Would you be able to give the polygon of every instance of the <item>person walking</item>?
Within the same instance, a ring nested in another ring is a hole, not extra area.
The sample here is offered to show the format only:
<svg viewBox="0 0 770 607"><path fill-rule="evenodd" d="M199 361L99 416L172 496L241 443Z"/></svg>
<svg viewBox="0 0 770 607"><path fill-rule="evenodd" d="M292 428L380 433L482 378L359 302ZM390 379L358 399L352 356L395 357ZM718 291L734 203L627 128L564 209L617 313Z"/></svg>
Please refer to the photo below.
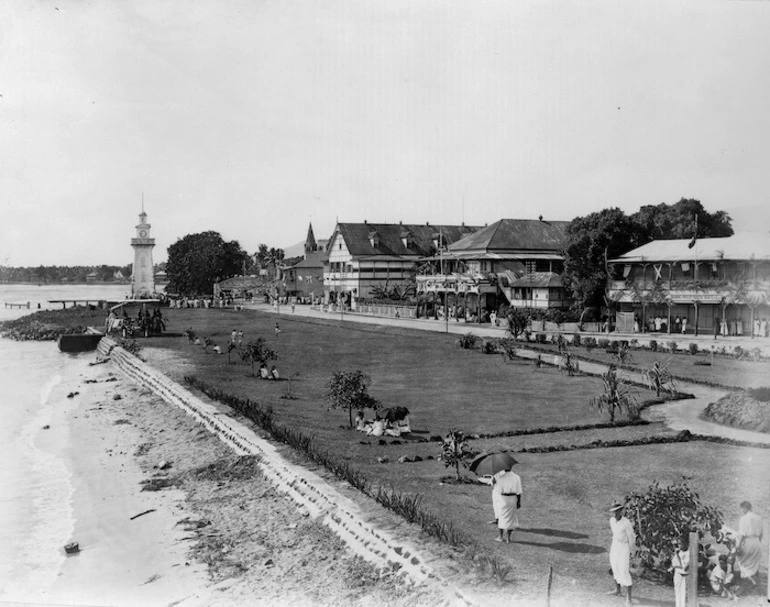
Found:
<svg viewBox="0 0 770 607"><path fill-rule="evenodd" d="M499 534L495 541L511 543L513 530L519 527L517 511L521 506L522 487L520 477L512 470L512 464L509 469L493 477L493 503Z"/></svg>
<svg viewBox="0 0 770 607"><path fill-rule="evenodd" d="M752 586L757 584L756 577L760 566L761 556L761 543L763 535L762 519L753 512L751 502L744 501L739 505L744 514L739 521L738 533L736 542L737 546L736 566L739 571L741 580L747 580Z"/></svg>
<svg viewBox="0 0 770 607"><path fill-rule="evenodd" d="M636 538L630 521L624 517L624 506L616 501L610 508L612 515L609 522L612 533L612 542L609 555L612 572L616 585L616 590L607 594L622 596L621 588L626 587L626 605L630 605L632 601L632 579L630 573L630 554Z"/></svg>

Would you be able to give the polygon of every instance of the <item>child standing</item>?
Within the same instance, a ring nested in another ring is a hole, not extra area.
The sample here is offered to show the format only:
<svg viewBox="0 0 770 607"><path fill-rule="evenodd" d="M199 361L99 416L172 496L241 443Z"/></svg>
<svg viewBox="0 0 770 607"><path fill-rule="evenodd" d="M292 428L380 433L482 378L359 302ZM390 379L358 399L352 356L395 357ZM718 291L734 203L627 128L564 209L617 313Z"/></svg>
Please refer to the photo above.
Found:
<svg viewBox="0 0 770 607"><path fill-rule="evenodd" d="M673 577L675 593L675 607L686 607L686 583L685 576L689 574L690 557L689 552L689 541L684 535L679 541L675 549L674 555L672 556L671 567L673 571Z"/></svg>

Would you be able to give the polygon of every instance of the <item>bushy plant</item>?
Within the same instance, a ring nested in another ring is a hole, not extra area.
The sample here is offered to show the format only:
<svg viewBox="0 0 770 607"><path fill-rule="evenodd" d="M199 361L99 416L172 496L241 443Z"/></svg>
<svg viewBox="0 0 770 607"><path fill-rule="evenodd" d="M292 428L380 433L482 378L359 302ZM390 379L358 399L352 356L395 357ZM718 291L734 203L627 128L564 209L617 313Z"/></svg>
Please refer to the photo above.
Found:
<svg viewBox="0 0 770 607"><path fill-rule="evenodd" d="M678 345L676 341L668 341L666 345L670 352L675 353L678 349Z"/></svg>
<svg viewBox="0 0 770 607"><path fill-rule="evenodd" d="M458 339L458 345L463 349L474 349L478 339L478 337L470 332L463 335Z"/></svg>
<svg viewBox="0 0 770 607"><path fill-rule="evenodd" d="M353 428L352 410L362 411L366 408L378 409L381 405L368 392L368 387L371 382L371 378L359 370L348 371L336 370L327 385L327 391L324 398L332 409L337 408L347 409L349 414L349 426Z"/></svg>
<svg viewBox="0 0 770 607"><path fill-rule="evenodd" d="M527 314L517 308L509 308L505 317L507 324L507 332L515 339L526 330L529 320Z"/></svg>
<svg viewBox="0 0 770 607"><path fill-rule="evenodd" d="M608 412L611 422L615 421L616 413L625 412L629 420L633 420L639 418L639 407L637 402L623 378L618 375L616 367L611 364L602 376L603 386L603 392L598 396L590 400L593 407L602 412Z"/></svg>
<svg viewBox="0 0 770 607"><path fill-rule="evenodd" d="M625 364L631 361L631 355L629 343L628 341L623 340L619 342L616 342L617 346L612 355L617 359L620 364Z"/></svg>
<svg viewBox="0 0 770 607"><path fill-rule="evenodd" d="M595 338L590 336L587 336L582 339L582 344L586 349L589 353L597 346L597 342Z"/></svg>
<svg viewBox="0 0 770 607"><path fill-rule="evenodd" d="M460 481L460 465L467 466L472 458L476 455L468 445L463 432L454 429L449 431L444 439L442 439L441 451L438 459L443 462L446 467L454 467L457 480Z"/></svg>
<svg viewBox="0 0 770 607"><path fill-rule="evenodd" d="M650 390L656 390L656 396L659 397L662 391L667 391L672 394L676 392L672 374L669 372L670 358L662 363L656 360L651 367L643 373Z"/></svg>
<svg viewBox="0 0 770 607"><path fill-rule="evenodd" d="M699 352L699 348L697 343L693 342L689 344L688 348L691 355L695 355Z"/></svg>
<svg viewBox="0 0 770 607"><path fill-rule="evenodd" d="M245 362L250 362L252 370L252 376L255 375L255 365L258 361L261 365L278 358L277 352L267 347L265 340L260 337L256 341L252 341L247 344L241 353L242 360Z"/></svg>
<svg viewBox="0 0 770 607"><path fill-rule="evenodd" d="M543 344L547 343L546 342L546 334L544 333L536 333L535 338L536 343Z"/></svg>
<svg viewBox="0 0 770 607"><path fill-rule="evenodd" d="M495 340L483 340L481 349L482 353L487 354L492 354L497 353L497 346Z"/></svg>
<svg viewBox="0 0 770 607"><path fill-rule="evenodd" d="M656 482L643 492L633 493L625 497L626 516L632 524L637 537L637 556L645 569L663 574L668 568L673 553L675 542L686 532L697 531L702 543L707 534L716 539L715 535L722 526L724 517L717 508L705 505L697 494L684 483L662 487ZM707 563L705 552L711 545L701 545L700 551L704 558L699 559L699 570L704 569Z"/></svg>
<svg viewBox="0 0 770 607"><path fill-rule="evenodd" d="M511 338L505 338L507 339L502 339L498 342L499 346L503 352L504 360L513 360L516 356L517 349L515 341Z"/></svg>
<svg viewBox="0 0 770 607"><path fill-rule="evenodd" d="M655 352L659 351L658 350L658 344L656 340L652 339L649 342L649 347L650 351Z"/></svg>
<svg viewBox="0 0 770 607"><path fill-rule="evenodd" d="M611 347L611 343L609 339L607 338L599 338L597 341L598 347L602 349L608 349Z"/></svg>
<svg viewBox="0 0 770 607"><path fill-rule="evenodd" d="M578 333L574 333L572 337L572 345L576 347L580 347L581 345L581 335Z"/></svg>

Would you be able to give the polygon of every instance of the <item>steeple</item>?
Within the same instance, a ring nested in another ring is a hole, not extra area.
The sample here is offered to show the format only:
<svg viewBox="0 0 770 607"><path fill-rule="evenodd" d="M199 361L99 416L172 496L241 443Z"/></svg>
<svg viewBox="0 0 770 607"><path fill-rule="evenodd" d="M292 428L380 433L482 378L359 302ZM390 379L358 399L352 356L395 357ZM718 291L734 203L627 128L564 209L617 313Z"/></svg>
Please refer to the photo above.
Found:
<svg viewBox="0 0 770 607"><path fill-rule="evenodd" d="M313 252L317 250L318 246L315 239L312 227L312 223L309 223L308 231L305 244L305 253Z"/></svg>

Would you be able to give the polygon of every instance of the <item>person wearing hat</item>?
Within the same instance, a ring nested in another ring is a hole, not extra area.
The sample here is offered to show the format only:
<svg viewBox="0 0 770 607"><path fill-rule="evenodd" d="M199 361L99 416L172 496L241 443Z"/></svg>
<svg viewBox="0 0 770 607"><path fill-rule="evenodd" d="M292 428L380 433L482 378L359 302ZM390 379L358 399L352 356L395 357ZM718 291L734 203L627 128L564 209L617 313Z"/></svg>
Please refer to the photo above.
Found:
<svg viewBox="0 0 770 607"><path fill-rule="evenodd" d="M631 550L635 543L635 535L630 521L623 516L624 506L616 501L609 509L613 516L609 520L613 538L610 550L610 562L613 576L616 583L616 590L608 594L622 596L621 587L626 587L626 604L630 606L632 598L632 579L630 573L630 558Z"/></svg>

